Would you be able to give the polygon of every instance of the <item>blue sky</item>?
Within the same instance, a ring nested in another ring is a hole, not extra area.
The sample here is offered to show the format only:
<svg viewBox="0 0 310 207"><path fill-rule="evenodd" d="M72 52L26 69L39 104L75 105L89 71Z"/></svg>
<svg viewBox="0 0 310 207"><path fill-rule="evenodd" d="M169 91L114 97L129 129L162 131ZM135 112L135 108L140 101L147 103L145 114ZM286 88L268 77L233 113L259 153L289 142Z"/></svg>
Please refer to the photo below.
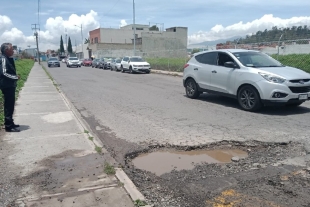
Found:
<svg viewBox="0 0 310 207"><path fill-rule="evenodd" d="M165 28L176 26L188 27L189 44L218 39L227 38L240 35L244 36L260 30L269 29L273 26L282 27L296 25L310 25L310 1L302 0L296 0L292 1L284 0L235 0L233 1L221 0L135 0L136 10L136 23L145 24L163 23ZM81 42L80 29L73 24L83 25L84 38L88 36L88 31L100 27L117 28L121 25L130 24L133 22L132 0L115 0L111 1L93 0L66 0L56 0L50 1L44 0L40 0L40 23L41 29L40 38L40 42L42 50L49 49L58 49L60 35L64 35L66 29L74 45L76 40L78 45ZM1 5L0 10L0 42L10 41L22 47L27 47L27 45L34 45L33 33L31 29L31 24L38 23L38 0L9 0L11 1L0 0Z"/></svg>

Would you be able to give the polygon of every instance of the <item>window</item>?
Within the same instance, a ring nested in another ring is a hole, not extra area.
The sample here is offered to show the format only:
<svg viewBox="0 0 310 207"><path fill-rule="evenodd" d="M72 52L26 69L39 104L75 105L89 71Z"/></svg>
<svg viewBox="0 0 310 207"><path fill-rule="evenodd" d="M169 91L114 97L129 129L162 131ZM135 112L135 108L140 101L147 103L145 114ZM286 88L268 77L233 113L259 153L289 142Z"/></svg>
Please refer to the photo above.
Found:
<svg viewBox="0 0 310 207"><path fill-rule="evenodd" d="M98 43L98 37L95 37L95 43Z"/></svg>
<svg viewBox="0 0 310 207"><path fill-rule="evenodd" d="M218 54L218 58L217 65L219 66L223 66L224 68L224 63L227 62L234 62L234 61L228 54L224 53L220 53Z"/></svg>
<svg viewBox="0 0 310 207"><path fill-rule="evenodd" d="M93 37L91 40L92 45L94 42L93 41Z"/></svg>
<svg viewBox="0 0 310 207"><path fill-rule="evenodd" d="M208 52L206 53L205 53L195 56L195 59L200 63L212 65L216 65L217 56L217 52Z"/></svg>
<svg viewBox="0 0 310 207"><path fill-rule="evenodd" d="M123 60L124 61L128 61L130 59L128 57L124 57Z"/></svg>

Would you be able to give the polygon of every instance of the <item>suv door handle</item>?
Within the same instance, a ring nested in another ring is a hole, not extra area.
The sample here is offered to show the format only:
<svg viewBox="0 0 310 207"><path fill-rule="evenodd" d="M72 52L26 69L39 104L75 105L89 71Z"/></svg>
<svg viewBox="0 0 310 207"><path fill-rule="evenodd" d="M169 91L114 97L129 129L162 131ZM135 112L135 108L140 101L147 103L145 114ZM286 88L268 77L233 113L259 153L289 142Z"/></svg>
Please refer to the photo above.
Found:
<svg viewBox="0 0 310 207"><path fill-rule="evenodd" d="M194 70L198 70L198 68L194 68Z"/></svg>
<svg viewBox="0 0 310 207"><path fill-rule="evenodd" d="M217 73L217 71L215 70L213 70L212 73Z"/></svg>

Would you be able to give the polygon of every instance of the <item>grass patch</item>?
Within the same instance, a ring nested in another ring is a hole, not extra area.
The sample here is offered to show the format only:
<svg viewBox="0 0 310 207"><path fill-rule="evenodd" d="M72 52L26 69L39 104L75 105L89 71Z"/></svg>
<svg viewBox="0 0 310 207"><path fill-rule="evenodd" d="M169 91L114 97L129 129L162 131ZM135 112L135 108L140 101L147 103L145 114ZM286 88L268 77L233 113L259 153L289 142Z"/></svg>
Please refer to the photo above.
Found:
<svg viewBox="0 0 310 207"><path fill-rule="evenodd" d="M287 66L289 66L297 68L305 71L306 72L310 73L310 54L292 54L288 55L279 55L279 59L277 55L271 55L274 59L278 59L278 61Z"/></svg>
<svg viewBox="0 0 310 207"><path fill-rule="evenodd" d="M183 68L186 63L188 62L189 58L146 58L146 61L150 63L152 69L163 70L168 71L179 72L183 72Z"/></svg>
<svg viewBox="0 0 310 207"><path fill-rule="evenodd" d="M89 140L93 141L94 138L93 137L89 137L88 136Z"/></svg>
<svg viewBox="0 0 310 207"><path fill-rule="evenodd" d="M84 133L87 133L88 135L89 131L84 129Z"/></svg>
<svg viewBox="0 0 310 207"><path fill-rule="evenodd" d="M108 175L114 175L116 172L114 166L110 165L109 163L105 163L104 168L104 172Z"/></svg>
<svg viewBox="0 0 310 207"><path fill-rule="evenodd" d="M17 81L16 96L16 100L18 97L19 92L24 85L34 64L34 61L29 59L19 59L21 60L16 60L15 62L17 73L20 77L21 78ZM0 125L3 126L4 122L4 118L3 99L3 95L0 89Z"/></svg>
<svg viewBox="0 0 310 207"><path fill-rule="evenodd" d="M145 206L148 204L146 202L139 199L138 199L134 201L134 204L136 207Z"/></svg>
<svg viewBox="0 0 310 207"><path fill-rule="evenodd" d="M97 153L101 154L102 152L102 148L96 145L95 144L95 149Z"/></svg>

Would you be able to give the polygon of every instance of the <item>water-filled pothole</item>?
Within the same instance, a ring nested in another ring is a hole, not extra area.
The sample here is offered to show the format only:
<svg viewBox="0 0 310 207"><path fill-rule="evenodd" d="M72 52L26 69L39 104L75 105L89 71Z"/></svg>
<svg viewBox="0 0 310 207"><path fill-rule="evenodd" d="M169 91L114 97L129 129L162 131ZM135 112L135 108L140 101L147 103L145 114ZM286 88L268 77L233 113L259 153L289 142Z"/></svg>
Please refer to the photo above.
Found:
<svg viewBox="0 0 310 207"><path fill-rule="evenodd" d="M194 168L196 164L203 163L227 163L231 162L232 157L246 158L248 156L247 152L238 149L232 150L224 150L204 150L182 151L159 151L145 154L141 154L132 161L135 167L144 170L154 173L159 176L165 173L171 172L173 169L178 170L190 170Z"/></svg>

